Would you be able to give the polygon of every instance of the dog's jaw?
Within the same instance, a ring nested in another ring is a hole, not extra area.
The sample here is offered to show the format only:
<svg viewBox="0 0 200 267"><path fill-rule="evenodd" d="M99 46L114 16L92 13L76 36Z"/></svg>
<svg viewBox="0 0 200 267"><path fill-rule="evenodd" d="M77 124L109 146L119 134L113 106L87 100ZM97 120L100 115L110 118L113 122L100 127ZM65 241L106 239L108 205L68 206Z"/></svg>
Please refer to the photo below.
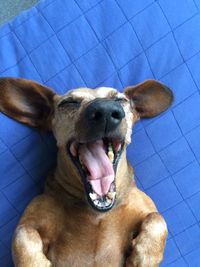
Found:
<svg viewBox="0 0 200 267"><path fill-rule="evenodd" d="M67 148L67 152L79 173L79 175L83 184L86 197L91 207L98 211L104 212L109 210L113 208L115 204L116 200L116 173L118 164L122 153L124 148L124 141L115 139L107 139L105 138L103 139L85 143L79 143L73 140L68 144Z"/></svg>

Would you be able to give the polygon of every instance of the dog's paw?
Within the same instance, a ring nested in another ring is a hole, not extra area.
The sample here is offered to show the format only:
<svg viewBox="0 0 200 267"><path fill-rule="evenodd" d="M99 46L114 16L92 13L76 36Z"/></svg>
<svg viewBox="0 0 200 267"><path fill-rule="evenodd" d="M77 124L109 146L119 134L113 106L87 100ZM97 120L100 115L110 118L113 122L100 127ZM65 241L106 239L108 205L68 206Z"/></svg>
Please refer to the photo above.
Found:
<svg viewBox="0 0 200 267"><path fill-rule="evenodd" d="M44 254L37 254L34 259L30 260L29 264L31 265L26 265L26 266L24 265L23 267L40 267L38 266L45 267L51 267L53 266L51 262L48 260Z"/></svg>
<svg viewBox="0 0 200 267"><path fill-rule="evenodd" d="M136 244L133 249L132 253L131 254L127 259L126 263L126 267L159 267L163 257L163 254L161 253L152 253L152 248L151 250L149 245L149 247L145 247L141 244Z"/></svg>
<svg viewBox="0 0 200 267"><path fill-rule="evenodd" d="M43 266L46 267L52 267L52 263L48 260L45 261Z"/></svg>
<svg viewBox="0 0 200 267"><path fill-rule="evenodd" d="M52 267L52 263L50 261L46 261L46 262L44 266L45 267Z"/></svg>
<svg viewBox="0 0 200 267"><path fill-rule="evenodd" d="M42 255L40 262L40 266L45 267L52 267L52 263L45 257L47 256ZM37 267L39 266L38 264Z"/></svg>

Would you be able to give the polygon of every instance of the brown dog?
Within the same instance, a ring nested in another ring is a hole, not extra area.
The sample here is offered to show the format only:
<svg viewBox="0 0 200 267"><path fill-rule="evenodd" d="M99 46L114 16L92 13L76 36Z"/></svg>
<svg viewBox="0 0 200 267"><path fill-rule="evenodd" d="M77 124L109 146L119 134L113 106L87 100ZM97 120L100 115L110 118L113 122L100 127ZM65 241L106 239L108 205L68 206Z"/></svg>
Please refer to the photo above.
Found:
<svg viewBox="0 0 200 267"><path fill-rule="evenodd" d="M44 194L35 198L26 209L16 229L13 241L13 256L16 267L44 267L48 266L65 267L137 267L157 267L162 260L167 234L166 223L157 210L152 200L137 188L133 180L133 172L126 158L126 148L131 140L132 125L141 117L150 117L155 116L167 109L173 98L172 92L159 82L150 80L133 87L126 88L123 94L112 88L98 88L94 90L86 88L80 88L69 92L63 96L59 96L48 88L31 81L11 78L0 78L0 110L15 119L30 126L36 127L42 130L52 130L57 141L58 151L57 167L53 173L48 177Z"/></svg>

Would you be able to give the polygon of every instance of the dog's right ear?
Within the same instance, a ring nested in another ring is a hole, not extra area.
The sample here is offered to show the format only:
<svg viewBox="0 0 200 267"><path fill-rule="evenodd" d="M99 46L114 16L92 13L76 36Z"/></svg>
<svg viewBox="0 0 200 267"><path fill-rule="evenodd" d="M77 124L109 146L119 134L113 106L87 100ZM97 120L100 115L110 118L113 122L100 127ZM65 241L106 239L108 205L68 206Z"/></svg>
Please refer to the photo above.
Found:
<svg viewBox="0 0 200 267"><path fill-rule="evenodd" d="M156 116L167 109L171 104L173 100L173 94L171 90L163 84L155 80L147 80L143 82L134 86L127 87L124 92L127 97L129 98L135 109L140 117L141 118L148 118Z"/></svg>
<svg viewBox="0 0 200 267"><path fill-rule="evenodd" d="M26 124L33 127L36 127L42 130L51 130L51 122L52 116L54 112L54 99L55 93L49 88L32 81L18 78L0 78L0 111L4 113L14 119L18 121Z"/></svg>

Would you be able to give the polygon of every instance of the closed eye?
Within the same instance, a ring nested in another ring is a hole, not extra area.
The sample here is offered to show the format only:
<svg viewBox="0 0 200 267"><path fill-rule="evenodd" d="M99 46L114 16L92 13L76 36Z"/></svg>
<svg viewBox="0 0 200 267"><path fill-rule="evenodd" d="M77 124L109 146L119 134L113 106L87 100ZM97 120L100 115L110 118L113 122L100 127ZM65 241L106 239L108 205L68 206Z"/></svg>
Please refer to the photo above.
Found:
<svg viewBox="0 0 200 267"><path fill-rule="evenodd" d="M76 108L80 107L81 103L81 100L68 98L69 99L65 99L63 100L58 104L58 108L63 108L67 107L65 108L70 107Z"/></svg>
<svg viewBox="0 0 200 267"><path fill-rule="evenodd" d="M117 102L121 103L125 103L128 102L128 99L122 97L118 97L117 99L117 96L114 100Z"/></svg>

